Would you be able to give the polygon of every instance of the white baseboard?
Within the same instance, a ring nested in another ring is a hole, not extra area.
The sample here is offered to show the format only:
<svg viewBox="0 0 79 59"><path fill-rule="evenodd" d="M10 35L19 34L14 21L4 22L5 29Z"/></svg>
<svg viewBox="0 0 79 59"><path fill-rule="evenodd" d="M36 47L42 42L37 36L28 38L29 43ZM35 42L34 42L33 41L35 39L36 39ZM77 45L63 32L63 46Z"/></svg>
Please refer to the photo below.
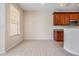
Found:
<svg viewBox="0 0 79 59"><path fill-rule="evenodd" d="M52 39L23 39L26 40L54 40Z"/></svg>
<svg viewBox="0 0 79 59"><path fill-rule="evenodd" d="M54 40L51 38L24 38L24 40Z"/></svg>
<svg viewBox="0 0 79 59"><path fill-rule="evenodd" d="M79 56L79 53L72 51L64 47L65 50L72 54Z"/></svg>
<svg viewBox="0 0 79 59"><path fill-rule="evenodd" d="M5 51L0 51L0 55L1 54L5 53Z"/></svg>

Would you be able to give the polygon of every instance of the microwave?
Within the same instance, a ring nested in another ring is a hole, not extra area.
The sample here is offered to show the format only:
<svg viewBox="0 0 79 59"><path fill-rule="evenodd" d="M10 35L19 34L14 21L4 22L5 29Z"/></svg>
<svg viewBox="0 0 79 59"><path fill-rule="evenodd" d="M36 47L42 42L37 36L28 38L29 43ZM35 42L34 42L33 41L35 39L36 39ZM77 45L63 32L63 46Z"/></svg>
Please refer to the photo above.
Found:
<svg viewBox="0 0 79 59"><path fill-rule="evenodd" d="M79 21L77 20L70 20L69 23L69 25L79 25Z"/></svg>

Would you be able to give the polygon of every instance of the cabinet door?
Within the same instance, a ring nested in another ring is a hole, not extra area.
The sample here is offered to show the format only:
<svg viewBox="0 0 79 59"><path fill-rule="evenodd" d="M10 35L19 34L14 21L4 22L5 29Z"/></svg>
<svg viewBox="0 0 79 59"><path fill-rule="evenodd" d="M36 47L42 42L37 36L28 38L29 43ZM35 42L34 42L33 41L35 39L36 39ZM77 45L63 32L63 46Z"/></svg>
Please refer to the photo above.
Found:
<svg viewBox="0 0 79 59"><path fill-rule="evenodd" d="M77 20L78 18L78 14L76 13L71 13L70 15L69 13L70 19L71 20Z"/></svg>
<svg viewBox="0 0 79 59"><path fill-rule="evenodd" d="M64 36L63 32L64 31L57 31L57 41L63 41L63 34Z"/></svg>
<svg viewBox="0 0 79 59"><path fill-rule="evenodd" d="M78 19L76 20L79 20L79 12L77 16Z"/></svg>
<svg viewBox="0 0 79 59"><path fill-rule="evenodd" d="M60 14L54 14L54 19L53 17L54 21L54 25L59 25L59 22Z"/></svg>
<svg viewBox="0 0 79 59"><path fill-rule="evenodd" d="M64 19L64 25L69 25L69 14L65 14Z"/></svg>
<svg viewBox="0 0 79 59"><path fill-rule="evenodd" d="M54 29L54 40L59 41L63 41L64 39L64 31L63 30L61 31L57 30L59 31L55 31Z"/></svg>
<svg viewBox="0 0 79 59"><path fill-rule="evenodd" d="M62 13L58 14L54 14L54 25L63 25L64 23L64 14L60 14Z"/></svg>
<svg viewBox="0 0 79 59"><path fill-rule="evenodd" d="M65 20L64 22L65 18L65 14L61 13L63 14L60 14L60 25L65 25Z"/></svg>

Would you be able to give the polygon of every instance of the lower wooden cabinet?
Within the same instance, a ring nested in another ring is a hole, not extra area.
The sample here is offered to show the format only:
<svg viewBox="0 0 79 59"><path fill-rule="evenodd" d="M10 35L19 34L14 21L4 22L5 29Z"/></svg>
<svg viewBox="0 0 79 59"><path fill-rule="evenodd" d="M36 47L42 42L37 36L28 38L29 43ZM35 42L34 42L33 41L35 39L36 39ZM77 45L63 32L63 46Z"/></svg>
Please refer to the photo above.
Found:
<svg viewBox="0 0 79 59"><path fill-rule="evenodd" d="M58 41L62 41L63 43L64 39L64 30L62 29L55 29L54 32L54 40Z"/></svg>

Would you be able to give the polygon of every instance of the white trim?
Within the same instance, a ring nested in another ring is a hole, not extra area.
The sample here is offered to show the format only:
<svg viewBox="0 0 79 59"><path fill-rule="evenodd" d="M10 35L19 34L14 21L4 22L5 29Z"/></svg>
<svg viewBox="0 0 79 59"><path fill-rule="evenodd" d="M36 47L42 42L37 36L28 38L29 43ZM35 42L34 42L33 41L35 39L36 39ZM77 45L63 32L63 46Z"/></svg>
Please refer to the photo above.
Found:
<svg viewBox="0 0 79 59"><path fill-rule="evenodd" d="M72 54L79 56L79 53L75 52L70 50L65 47L64 48L65 50Z"/></svg>
<svg viewBox="0 0 79 59"><path fill-rule="evenodd" d="M41 38L27 38L25 39L23 40L53 40L53 39Z"/></svg>
<svg viewBox="0 0 79 59"><path fill-rule="evenodd" d="M0 51L0 54L5 53L5 51Z"/></svg>

